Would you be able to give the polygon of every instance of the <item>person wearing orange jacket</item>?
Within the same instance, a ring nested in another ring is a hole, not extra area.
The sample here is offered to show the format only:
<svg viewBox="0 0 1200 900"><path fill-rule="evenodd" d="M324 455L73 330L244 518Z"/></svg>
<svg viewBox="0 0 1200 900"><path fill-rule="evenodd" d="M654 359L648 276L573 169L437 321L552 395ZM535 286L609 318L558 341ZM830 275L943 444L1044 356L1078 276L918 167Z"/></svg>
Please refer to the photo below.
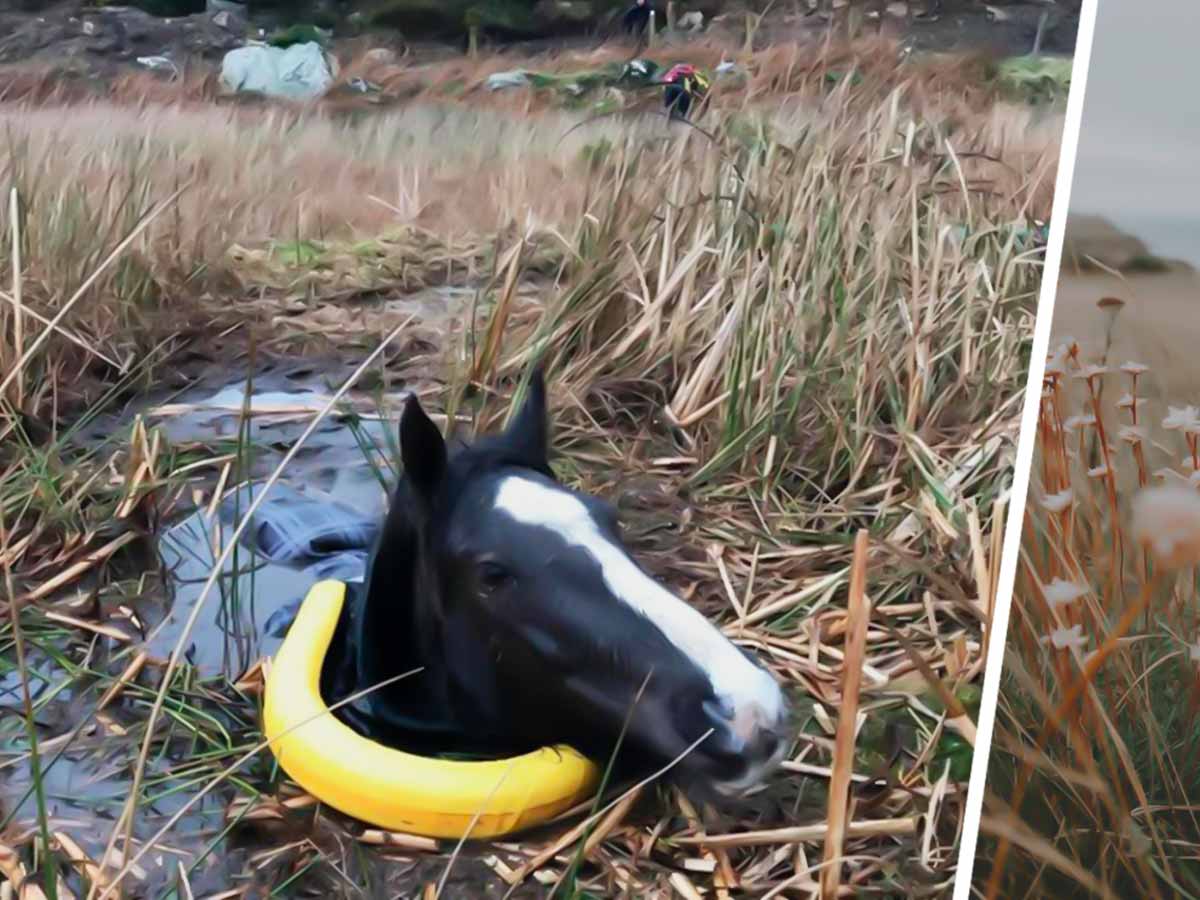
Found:
<svg viewBox="0 0 1200 900"><path fill-rule="evenodd" d="M661 81L664 85L664 103L671 119L687 119L694 104L700 103L707 95L709 84L708 80L696 67L689 64L677 64L671 68Z"/></svg>

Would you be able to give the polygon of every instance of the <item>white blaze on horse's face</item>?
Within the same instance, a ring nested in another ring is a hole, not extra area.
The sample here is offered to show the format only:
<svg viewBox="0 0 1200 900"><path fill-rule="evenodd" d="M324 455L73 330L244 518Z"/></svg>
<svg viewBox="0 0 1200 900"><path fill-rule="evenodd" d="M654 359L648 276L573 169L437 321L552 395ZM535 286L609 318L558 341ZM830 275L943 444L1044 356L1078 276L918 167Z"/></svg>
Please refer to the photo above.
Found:
<svg viewBox="0 0 1200 900"><path fill-rule="evenodd" d="M750 660L697 610L665 589L633 562L626 550L601 531L585 505L572 494L541 481L510 475L501 480L495 499L496 508L520 523L550 529L570 545L584 549L598 562L606 585L615 597L644 616L707 677L723 711L705 710L719 720L736 742L747 748L757 745L764 734L778 732L786 713L782 691L773 677ZM760 768L778 761L775 753L773 759L765 759L731 789L750 787Z"/></svg>

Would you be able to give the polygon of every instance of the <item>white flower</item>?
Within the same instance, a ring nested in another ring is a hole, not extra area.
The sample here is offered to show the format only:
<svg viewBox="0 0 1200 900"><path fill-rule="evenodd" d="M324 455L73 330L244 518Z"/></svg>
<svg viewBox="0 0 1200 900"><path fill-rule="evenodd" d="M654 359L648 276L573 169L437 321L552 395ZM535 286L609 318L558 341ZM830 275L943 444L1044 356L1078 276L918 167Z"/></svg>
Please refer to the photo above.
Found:
<svg viewBox="0 0 1200 900"><path fill-rule="evenodd" d="M1124 441L1130 444L1140 444L1147 438L1143 428L1136 426L1123 426L1119 432L1119 437Z"/></svg>
<svg viewBox="0 0 1200 900"><path fill-rule="evenodd" d="M1075 377L1082 379L1088 380L1108 374L1109 368L1095 364L1089 364L1082 367Z"/></svg>
<svg viewBox="0 0 1200 900"><path fill-rule="evenodd" d="M1061 377L1065 375L1067 370L1067 352L1066 348L1060 348L1048 356L1045 371L1045 377Z"/></svg>
<svg viewBox="0 0 1200 900"><path fill-rule="evenodd" d="M1146 398L1135 398L1129 393L1125 393L1117 402L1117 407L1121 409L1133 409L1135 405L1140 408L1148 402Z"/></svg>
<svg viewBox="0 0 1200 900"><path fill-rule="evenodd" d="M1086 593L1086 588L1081 585L1058 578L1054 578L1044 589L1045 598L1052 608L1056 608L1074 602Z"/></svg>
<svg viewBox="0 0 1200 900"><path fill-rule="evenodd" d="M1148 366L1140 363L1127 361L1120 366L1121 371L1132 376L1137 376L1145 373L1149 370Z"/></svg>
<svg viewBox="0 0 1200 900"><path fill-rule="evenodd" d="M1069 488L1053 494L1047 495L1042 499L1042 506L1049 511L1057 513L1066 510L1073 502L1073 491Z"/></svg>
<svg viewBox="0 0 1200 900"><path fill-rule="evenodd" d="M1144 489L1135 497L1132 506L1133 536L1136 541L1149 547L1162 564L1170 569L1194 565L1200 561L1200 493L1188 486L1164 485Z"/></svg>
<svg viewBox="0 0 1200 900"><path fill-rule="evenodd" d="M1068 356L1073 354L1078 351L1079 347L1078 342L1072 337L1066 337L1061 338L1058 344L1058 350L1056 351Z"/></svg>
<svg viewBox="0 0 1200 900"><path fill-rule="evenodd" d="M1082 635L1082 625L1075 625L1069 628L1062 628L1054 629L1047 638L1043 638L1043 643L1048 642L1056 649L1062 650L1071 647L1082 649L1088 640Z"/></svg>
<svg viewBox="0 0 1200 900"><path fill-rule="evenodd" d="M1168 414L1164 419L1162 424L1164 429L1171 430L1182 430L1190 428L1196 425L1198 421L1198 413L1196 408L1192 406L1184 407L1168 407Z"/></svg>

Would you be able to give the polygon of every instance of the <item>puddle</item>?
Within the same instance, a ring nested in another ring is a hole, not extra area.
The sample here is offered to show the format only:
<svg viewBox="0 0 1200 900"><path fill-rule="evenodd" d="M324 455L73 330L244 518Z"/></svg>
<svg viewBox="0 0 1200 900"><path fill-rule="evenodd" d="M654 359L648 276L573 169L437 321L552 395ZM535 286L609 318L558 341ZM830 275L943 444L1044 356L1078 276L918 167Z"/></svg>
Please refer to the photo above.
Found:
<svg viewBox="0 0 1200 900"><path fill-rule="evenodd" d="M396 417L408 389L382 394L352 393L318 427L264 498L204 602L187 643L186 658L196 666L186 689L196 708L182 717L169 710L162 720L172 729L166 752L154 754L147 767L144 802L136 819L135 844L150 837L246 745L246 729L256 730L254 706L246 707L225 684L277 649L290 611L320 578L361 579L373 539L386 510L385 481L390 481ZM144 648L152 658L167 659L179 640L221 550L273 471L354 366L273 368L255 377L246 418L244 380L206 378L187 392L159 396L119 415L93 423L79 438L92 446L128 432L134 414L163 431L184 465L249 448L248 478L235 485L232 469L222 485L219 466L199 466L189 477L200 501L161 531L158 546L165 588L140 601L138 611L149 629ZM63 831L93 859L101 858L125 802L156 677L151 673L141 688L131 687L61 755L53 743L42 759L47 810L52 829ZM134 896L161 896L179 880L179 865L190 866L224 830L228 805L238 792L229 784L202 799L174 826L162 849L146 855L130 883ZM102 688L75 680L62 661L34 646L30 658L31 687L44 740L63 736L92 711ZM0 734L0 814L25 827L38 822L37 799L27 792L33 780L20 716L9 715ZM232 835L189 876L192 889L209 894L232 887L230 879L268 846L252 839L239 848ZM12 667L0 666L0 707L16 712L21 704L20 679ZM238 775L262 787L272 780L273 761L263 755Z"/></svg>
<svg viewBox="0 0 1200 900"><path fill-rule="evenodd" d="M402 392L382 398L353 395L318 427L269 491L224 564L187 641L187 658L205 674L219 672L235 677L278 646L280 618L321 578L360 579L386 504L385 482L390 482L395 423L391 415L409 394ZM245 385L231 383L215 391L192 392L146 411L147 419L162 427L172 444L233 442L242 431L241 446L253 446L250 480L224 490L217 504L208 496L202 506L164 532L158 547L167 578L168 602L164 617L153 625L146 649L164 659L176 646L223 548L265 485L265 481L332 394L323 384L283 376L266 377L250 398L248 419L244 413Z"/></svg>
<svg viewBox="0 0 1200 900"><path fill-rule="evenodd" d="M292 364L264 361L253 377L248 401L244 364L211 363L206 369L162 373L187 388L171 391L170 384L138 398L133 406L93 420L75 434L77 444L100 449L125 440L137 416L149 427L161 430L172 451L173 482L187 478L182 502L169 510L157 544L162 576L160 589L148 578L145 593L132 602L146 629L145 648L152 660L164 660L175 650L193 613L197 619L183 646L191 668L171 696L187 708L165 708L161 722L170 734L147 763L144 801L135 822L134 845L140 847L212 777L257 739L257 707L229 687L256 662L276 651L292 613L314 582L323 578L360 579L384 513L397 447L396 423L405 398L432 386L423 374L433 342L421 336L387 362L387 379L367 374L364 389L348 392L306 440L269 491L222 568L202 606L197 604L221 551L270 475L356 367L356 362L303 359ZM242 824L223 838L230 804L241 792L273 794L274 760L261 753L228 782L199 801L143 861L129 884L132 896L179 897L180 867L197 866L187 877L196 897L257 883L310 887L322 896L343 885L326 865L307 870L318 845L394 896L413 896L414 885L439 878L444 860L344 852L344 834L323 817L271 823L275 836L264 834L265 820ZM50 826L70 836L92 860L101 857L126 800L159 670L153 662L63 753L55 743L41 760ZM62 738L94 711L105 684L72 674L88 652L87 667L114 673L124 666L107 655L116 649L73 643L64 650L37 648L30 661L38 726L47 742ZM19 715L0 717L0 814L22 829L33 827L38 817L37 800L27 792L33 777ZM483 862L466 853L444 896L491 896L495 880ZM0 712L19 710L19 680L10 667L0 666ZM380 316L400 315L393 302L373 306Z"/></svg>
<svg viewBox="0 0 1200 900"><path fill-rule="evenodd" d="M210 591L188 641L186 658L204 673L218 671L235 678L263 655L275 653L280 639L280 622L315 582L323 578L361 580L374 533L374 519L366 519L320 490L276 483L221 569L222 573ZM200 509L162 536L160 550L172 596L168 613L154 628L146 644L151 655L165 659L174 650L215 566L221 548L232 536L240 519L263 485L244 485L229 492L214 513ZM296 547L288 534L278 535L279 528L301 529L317 510L336 534L339 527L349 539L327 549ZM385 496L375 483L380 508Z"/></svg>
<svg viewBox="0 0 1200 900"><path fill-rule="evenodd" d="M48 823L53 832L66 834L93 860L104 859L107 843L130 791L128 761L107 758L95 747L78 746L69 754L58 758L49 767L43 759L43 785ZM163 889L177 881L180 862L187 867L225 826L227 797L206 796L180 819L167 842L159 844L159 852L147 853L130 874L131 896L164 896ZM155 801L143 807L136 824L134 838L138 849L192 797L186 791L150 788ZM16 803L29 788L32 772L26 759L0 770L6 801ZM215 891L229 886L225 873L212 871L206 877L203 869L190 879L193 889ZM17 821L36 823L38 815L37 800L31 795L15 808ZM243 854L231 846L223 862L234 871Z"/></svg>

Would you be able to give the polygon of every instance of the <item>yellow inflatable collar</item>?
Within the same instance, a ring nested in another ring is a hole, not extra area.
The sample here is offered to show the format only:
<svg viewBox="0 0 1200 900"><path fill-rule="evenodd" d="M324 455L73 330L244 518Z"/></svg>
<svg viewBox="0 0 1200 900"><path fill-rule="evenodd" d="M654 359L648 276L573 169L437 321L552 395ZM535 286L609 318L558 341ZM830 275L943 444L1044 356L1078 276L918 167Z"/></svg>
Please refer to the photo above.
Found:
<svg viewBox="0 0 1200 900"><path fill-rule="evenodd" d="M344 606L345 584L325 580L313 586L274 659L265 684L264 733L280 765L294 781L318 799L344 813L380 828L432 837L458 839L469 831L472 838L495 837L545 822L596 792L599 779L597 766L568 747L545 748L510 759L479 761L451 761L414 755L386 747L356 733L332 714L320 694L321 668Z"/></svg>

